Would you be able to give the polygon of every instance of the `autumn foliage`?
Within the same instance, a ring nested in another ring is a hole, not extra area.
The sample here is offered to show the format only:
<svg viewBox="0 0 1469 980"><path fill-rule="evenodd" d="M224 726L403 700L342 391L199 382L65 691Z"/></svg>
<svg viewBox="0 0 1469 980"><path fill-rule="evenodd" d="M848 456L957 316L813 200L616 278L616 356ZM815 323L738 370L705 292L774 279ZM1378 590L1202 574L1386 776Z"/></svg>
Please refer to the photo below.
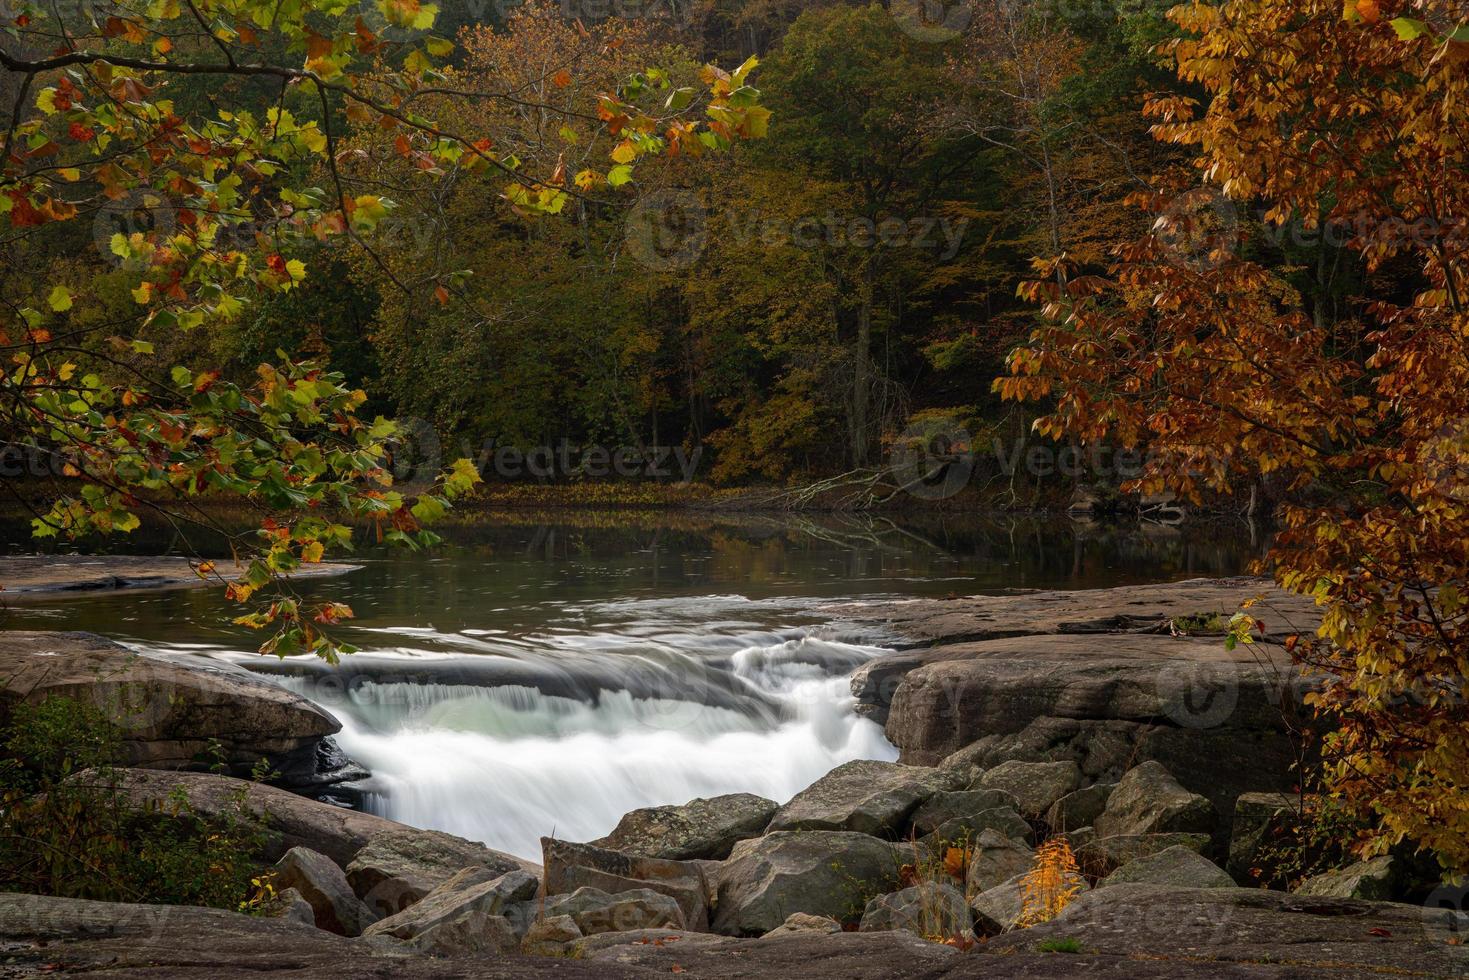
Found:
<svg viewBox="0 0 1469 980"><path fill-rule="evenodd" d="M1184 34L1163 50L1194 95L1159 96L1146 105L1156 138L1192 154L1189 168L1154 175L1154 190L1135 197L1155 221L1148 235L1117 247L1105 274L1090 274L1066 259L1042 263L1026 294L1042 305L1044 321L1011 359L1012 376L996 383L1006 398L1049 399L1051 409L1036 428L1051 435L1147 446L1152 452L1139 488L1198 497L1271 482L1288 500L1271 567L1282 586L1315 597L1325 611L1319 634L1294 643L1297 657L1322 673L1325 684L1311 699L1333 729L1325 744L1327 790L1364 819L1360 853L1378 854L1401 842L1428 849L1450 870L1469 871L1469 713L1463 692L1469 666L1464 588L1469 571L1469 248L1469 182L1464 179L1469 143L1469 35L1437 7L1398 0L1343 5L1339 0L1231 0L1180 5L1171 15Z"/></svg>

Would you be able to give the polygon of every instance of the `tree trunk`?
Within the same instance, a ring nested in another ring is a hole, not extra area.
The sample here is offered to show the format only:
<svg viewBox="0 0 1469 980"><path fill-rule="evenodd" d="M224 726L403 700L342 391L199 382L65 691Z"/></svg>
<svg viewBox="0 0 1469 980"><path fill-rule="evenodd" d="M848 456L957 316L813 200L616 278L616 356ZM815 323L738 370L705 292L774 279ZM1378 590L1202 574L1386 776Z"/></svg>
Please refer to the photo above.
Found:
<svg viewBox="0 0 1469 980"><path fill-rule="evenodd" d="M866 264L859 288L859 303L854 351L853 385L850 416L851 464L853 468L864 466L867 462L870 406L870 352L873 294L873 272L870 259Z"/></svg>

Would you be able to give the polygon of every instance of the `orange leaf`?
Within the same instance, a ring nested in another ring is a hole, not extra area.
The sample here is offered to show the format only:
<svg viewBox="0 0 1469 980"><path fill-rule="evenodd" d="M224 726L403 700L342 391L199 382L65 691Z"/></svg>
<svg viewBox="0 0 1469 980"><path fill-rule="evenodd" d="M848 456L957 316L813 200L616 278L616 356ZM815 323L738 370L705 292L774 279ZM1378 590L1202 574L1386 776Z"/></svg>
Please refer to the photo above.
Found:
<svg viewBox="0 0 1469 980"><path fill-rule="evenodd" d="M554 85L559 88L565 88L571 83L571 77L569 73L566 69L561 69L552 76L551 80Z"/></svg>

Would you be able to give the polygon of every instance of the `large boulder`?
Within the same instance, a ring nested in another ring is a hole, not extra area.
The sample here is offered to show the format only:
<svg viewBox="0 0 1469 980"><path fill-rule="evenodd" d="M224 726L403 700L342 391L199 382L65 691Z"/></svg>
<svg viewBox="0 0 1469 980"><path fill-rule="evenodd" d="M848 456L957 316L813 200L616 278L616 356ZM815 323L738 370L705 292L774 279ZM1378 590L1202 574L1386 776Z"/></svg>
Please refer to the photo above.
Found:
<svg viewBox="0 0 1469 980"><path fill-rule="evenodd" d="M534 876L518 870L496 875L486 868L463 869L406 909L372 924L363 932L366 937L385 936L412 943L420 948L442 952L472 952L483 949L503 952L518 946L519 940L507 915L516 904L528 902L535 897L540 884Z"/></svg>
<svg viewBox="0 0 1469 980"><path fill-rule="evenodd" d="M945 882L928 881L891 893L875 897L868 902L860 923L860 931L906 930L929 939L940 940L967 935L973 923L973 915L962 891Z"/></svg>
<svg viewBox="0 0 1469 980"><path fill-rule="evenodd" d="M304 847L295 847L288 851L275 866L274 886L280 889L292 889L304 899L312 910L313 922L318 928L346 936L358 936L375 921L375 916L354 893L342 869L328 857Z"/></svg>
<svg viewBox="0 0 1469 980"><path fill-rule="evenodd" d="M355 891L375 914L381 917L391 916L417 902L465 868L480 868L497 875L534 869L535 865L450 834L395 825L395 829L376 835L356 853L346 867L347 876Z"/></svg>
<svg viewBox="0 0 1469 980"><path fill-rule="evenodd" d="M1006 932L1019 926L1026 911L1024 875L1019 875L974 897L970 902L975 920L975 931L991 935ZM1079 875L1069 875L1064 886L1079 894L1089 889L1086 881Z"/></svg>
<svg viewBox="0 0 1469 980"><path fill-rule="evenodd" d="M1235 882L1225 871L1195 851L1180 845L1175 845L1157 853L1139 858L1124 865L1098 883L1098 887L1135 883L1194 888L1206 888L1235 887Z"/></svg>
<svg viewBox="0 0 1469 980"><path fill-rule="evenodd" d="M856 921L870 897L892 891L898 886L899 854L895 845L861 833L825 831L777 832L739 843L719 871L714 931L728 935L759 936L780 926L792 913L801 912L832 917L842 921Z"/></svg>
<svg viewBox="0 0 1469 980"><path fill-rule="evenodd" d="M1028 841L1033 839L1034 832L1030 824L1010 807L999 807L947 820L921 840L931 848L962 845L977 838L987 831L994 831L1015 839Z"/></svg>
<svg viewBox="0 0 1469 980"><path fill-rule="evenodd" d="M1397 872L1392 855L1383 855L1310 878L1296 888L1296 893L1303 896L1382 900L1387 900L1394 897Z"/></svg>
<svg viewBox="0 0 1469 980"><path fill-rule="evenodd" d="M558 895L545 898L544 915L549 918L560 916L570 916L585 937L601 933L663 928L681 930L685 928L683 913L675 899L646 888L611 894L589 887L583 887L567 895Z"/></svg>
<svg viewBox="0 0 1469 980"><path fill-rule="evenodd" d="M1208 798L1185 790L1166 768L1156 761L1148 761L1128 771L1111 794L1104 811L1096 820L1095 827L1099 836L1134 835L1168 833L1212 833L1216 825L1216 813Z"/></svg>
<svg viewBox="0 0 1469 980"><path fill-rule="evenodd" d="M708 895L710 890L703 868L697 863L638 856L581 843L542 838L545 895L567 894L588 886L610 894L645 888L674 898L683 913L684 928L700 931L708 928Z"/></svg>
<svg viewBox="0 0 1469 980"><path fill-rule="evenodd" d="M1124 835L1095 838L1075 848L1076 859L1083 872L1097 878L1105 878L1121 867L1139 859L1179 846L1201 853L1210 845L1210 837L1202 834L1169 833L1162 834Z"/></svg>
<svg viewBox="0 0 1469 980"><path fill-rule="evenodd" d="M978 837L970 854L967 875L967 892L974 896L996 887L1013 878L1027 873L1034 865L1034 851L1027 845L993 830L985 830Z"/></svg>
<svg viewBox="0 0 1469 980"><path fill-rule="evenodd" d="M910 825L913 833L922 836L934 833L941 826L952 820L969 818L981 813L998 809L1017 810L1019 805L1013 796L1004 791L992 789L976 789L959 791L944 791L935 794L917 808L911 818Z"/></svg>
<svg viewBox="0 0 1469 980"><path fill-rule="evenodd" d="M530 924L521 942L521 951L529 955L564 957L570 945L582 938L583 934L573 918L567 914L549 917L539 917Z"/></svg>
<svg viewBox="0 0 1469 980"><path fill-rule="evenodd" d="M1020 813L1034 818L1043 815L1060 799L1078 788L1082 781L1082 772L1073 760L1053 762L1033 762L1009 761L987 771L978 781L981 787L1004 791L1014 797L1020 804Z"/></svg>
<svg viewBox="0 0 1469 980"><path fill-rule="evenodd" d="M806 913L792 913L781 926L764 934L761 938L784 936L797 933L814 932L826 934L839 933L843 931L843 925L835 919L828 916L819 916Z"/></svg>
<svg viewBox="0 0 1469 980"><path fill-rule="evenodd" d="M169 806L174 795L179 792L196 813L208 817L244 811L264 821L269 829L262 858L273 863L294 847L305 847L324 855L343 867L371 840L385 834L414 830L384 818L327 804L280 789L236 778L208 773L170 772L141 769L114 770L116 791L136 806Z"/></svg>
<svg viewBox="0 0 1469 980"><path fill-rule="evenodd" d="M279 774L282 785L317 783L317 750L323 739L341 729L335 718L307 700L229 663L195 655L140 653L92 633L12 631L0 636L0 725L17 702L36 703L52 695L91 702L114 720L120 729L127 764L143 769L210 769L217 756L237 775L247 775L262 761Z"/></svg>
<svg viewBox="0 0 1469 980"><path fill-rule="evenodd" d="M963 777L952 771L861 759L839 766L800 793L778 810L769 825L769 831L831 830L849 831L880 836L895 836L903 830L908 818L919 805L937 792L959 788Z"/></svg>
<svg viewBox="0 0 1469 980"><path fill-rule="evenodd" d="M804 980L885 980L947 976L949 970L963 962L961 955L954 947L926 940L904 930L874 932L778 931L769 936L750 939L652 930L590 937L573 945L571 954L591 968L638 968L644 977L684 975L712 980L750 980L754 978L800 978Z"/></svg>
<svg viewBox="0 0 1469 980"><path fill-rule="evenodd" d="M680 806L661 806L634 810L624 815L611 834L592 843L603 848L646 857L679 860L701 859L724 860L737 841L758 836L763 833L779 806L773 801L751 794L731 794L707 799L699 798Z"/></svg>

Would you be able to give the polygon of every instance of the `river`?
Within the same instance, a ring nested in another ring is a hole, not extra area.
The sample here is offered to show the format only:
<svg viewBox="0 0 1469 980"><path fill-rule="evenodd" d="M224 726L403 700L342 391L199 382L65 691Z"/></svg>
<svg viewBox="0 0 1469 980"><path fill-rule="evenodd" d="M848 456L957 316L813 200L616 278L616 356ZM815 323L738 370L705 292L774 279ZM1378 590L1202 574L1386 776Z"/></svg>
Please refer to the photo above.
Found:
<svg viewBox="0 0 1469 980"><path fill-rule="evenodd" d="M1057 520L983 519L898 524L883 520L708 519L635 513L563 515L557 524L510 516L453 530L452 543L427 555L364 551L358 572L302 586L305 597L347 602L358 614L339 636L362 650L334 668L312 658L266 659L252 652L259 637L228 623L237 610L215 589L96 594L6 608L0 623L11 629L89 629L144 649L236 660L322 705L341 721L340 747L373 773L361 786L364 808L410 824L449 831L534 860L544 833L581 841L603 835L630 809L731 792L753 792L782 802L842 761L896 758L880 728L855 714L846 677L898 639L842 620L832 608L843 603L1029 588L1081 588L1239 573L1259 548L1241 525L1189 532L1155 526L1098 527ZM134 550L163 550L172 542L142 540ZM11 551L30 544L7 533Z"/></svg>

